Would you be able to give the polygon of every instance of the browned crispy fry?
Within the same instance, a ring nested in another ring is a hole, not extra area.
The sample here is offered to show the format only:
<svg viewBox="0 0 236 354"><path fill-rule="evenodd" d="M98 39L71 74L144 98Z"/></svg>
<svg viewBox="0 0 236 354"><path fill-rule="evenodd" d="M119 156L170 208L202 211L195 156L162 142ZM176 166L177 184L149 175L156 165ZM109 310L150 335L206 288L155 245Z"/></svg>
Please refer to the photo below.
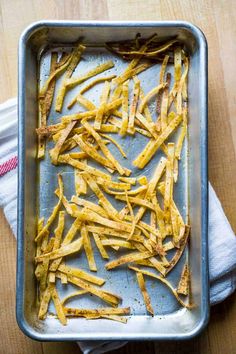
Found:
<svg viewBox="0 0 236 354"><path fill-rule="evenodd" d="M55 287L54 287L51 294L52 300L53 300L57 315L58 318L63 325L65 325L67 324L67 320L64 311L64 309L61 302Z"/></svg>
<svg viewBox="0 0 236 354"><path fill-rule="evenodd" d="M109 150L103 142L100 136L91 126L91 125L86 122L83 122L83 124L86 130L93 136L97 143L100 147L103 153L111 162L117 170L121 175L130 175L131 171L128 170L122 167L119 163L113 156L110 152Z"/></svg>
<svg viewBox="0 0 236 354"><path fill-rule="evenodd" d="M121 298L118 296L110 292L101 290L90 284L78 278L71 275L68 275L68 281L84 290L85 290L90 293L95 295L103 300L108 303L116 306L120 302ZM60 277L60 272L57 272L55 276Z"/></svg>
<svg viewBox="0 0 236 354"><path fill-rule="evenodd" d="M133 252L107 263L105 266L107 270L109 270L117 267L126 263L129 263L144 259L149 258L153 256L149 251L144 251L146 252Z"/></svg>
<svg viewBox="0 0 236 354"><path fill-rule="evenodd" d="M177 115L170 123L167 127L158 138L159 139L153 140L153 139L149 141L149 142L144 149L140 154L133 162L134 166L138 167L139 168L143 168L150 160L153 156L157 150L173 131L175 130L182 120L182 115Z"/></svg>
<svg viewBox="0 0 236 354"><path fill-rule="evenodd" d="M46 223L42 229L37 235L35 239L36 243L37 242L45 235L45 233L48 229L54 220L58 212L61 205L63 194L63 183L62 178L60 174L58 174L59 193L59 198L58 202L54 208L52 213L48 219Z"/></svg>
<svg viewBox="0 0 236 354"><path fill-rule="evenodd" d="M41 319L45 319L47 312L49 304L52 294L53 289L55 288L55 284L51 283L49 283L43 294L38 314L38 318Z"/></svg>
<svg viewBox="0 0 236 354"><path fill-rule="evenodd" d="M80 170L85 171L95 176L101 177L106 180L111 180L111 177L103 172L97 169L86 164L75 159L71 158L69 154L59 155L58 162L61 163L66 163Z"/></svg>
<svg viewBox="0 0 236 354"><path fill-rule="evenodd" d="M153 273L149 271L143 270L133 266L129 266L129 268L137 272L139 272L143 274L157 279L166 285L171 291L175 297L178 302L184 307L188 308L192 308L192 305L184 302L179 296L177 292L168 281L164 278Z"/></svg>
<svg viewBox="0 0 236 354"><path fill-rule="evenodd" d="M148 312L153 316L154 316L154 311L152 307L150 298L146 288L145 281L142 273L137 272L136 274L138 283L143 296L146 307Z"/></svg>
<svg viewBox="0 0 236 354"><path fill-rule="evenodd" d="M87 281L91 283L96 285L101 286L105 283L105 280L101 278L100 278L78 268L73 268L68 266L62 265L60 265L58 269L59 271L68 275L71 275Z"/></svg>
<svg viewBox="0 0 236 354"><path fill-rule="evenodd" d="M134 125L134 124L136 113L139 98L140 88L140 81L138 80L136 80L136 82L134 81L133 97L130 109L129 119L128 120L128 127L130 131L134 133L135 132Z"/></svg>
<svg viewBox="0 0 236 354"><path fill-rule="evenodd" d="M83 225L81 229L81 235L83 240L83 244L86 256L88 261L89 267L91 271L97 271L97 269L96 265L92 248L90 240L86 226L87 225Z"/></svg>
<svg viewBox="0 0 236 354"><path fill-rule="evenodd" d="M169 266L167 267L165 271L165 275L166 275L172 270L179 260L181 256L182 255L188 240L190 232L190 227L187 225L185 225L185 232L179 243L179 247L176 252L174 256L171 260Z"/></svg>
<svg viewBox="0 0 236 354"><path fill-rule="evenodd" d="M130 312L130 308L106 308L90 309L86 309L68 308L64 308L64 310L66 314L66 316L85 317L92 315L98 316L98 318L104 315L128 315Z"/></svg>
<svg viewBox="0 0 236 354"><path fill-rule="evenodd" d="M183 268L179 282L177 289L177 293L179 294L186 295L184 296L189 295L190 279L190 273L188 264L186 263Z"/></svg>
<svg viewBox="0 0 236 354"><path fill-rule="evenodd" d="M58 158L59 155L61 150L62 146L73 129L76 123L76 122L71 121L68 125L63 131L63 132L61 135L54 148L50 150L50 154L51 160L53 164L57 164Z"/></svg>

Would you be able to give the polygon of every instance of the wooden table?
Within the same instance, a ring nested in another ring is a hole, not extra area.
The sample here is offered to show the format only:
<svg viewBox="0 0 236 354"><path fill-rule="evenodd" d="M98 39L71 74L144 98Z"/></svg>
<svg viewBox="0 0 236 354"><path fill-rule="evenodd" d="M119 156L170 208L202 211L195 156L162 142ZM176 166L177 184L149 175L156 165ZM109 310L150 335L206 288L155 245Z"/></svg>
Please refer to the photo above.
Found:
<svg viewBox="0 0 236 354"><path fill-rule="evenodd" d="M236 67L235 63L236 51L236 19L235 2L231 0L162 0L69 0L0 0L0 7L0 102L17 94L17 44L20 33L31 22L43 19L108 20L187 20L199 26L206 35L209 47L209 170L210 180L222 202L225 211L235 231L236 229L235 207L236 203L236 92ZM75 343L40 343L32 341L23 335L18 328L15 319L15 264L16 242L1 212L0 217L0 285L0 302L1 306L0 317L0 353L11 354L52 354L81 353ZM200 337L188 342L156 343L151 342L141 343L132 343L115 353L164 353L173 354L184 353L219 354L223 353L231 354L236 353L236 296L234 294L222 304L215 306L211 312L211 320L209 326Z"/></svg>

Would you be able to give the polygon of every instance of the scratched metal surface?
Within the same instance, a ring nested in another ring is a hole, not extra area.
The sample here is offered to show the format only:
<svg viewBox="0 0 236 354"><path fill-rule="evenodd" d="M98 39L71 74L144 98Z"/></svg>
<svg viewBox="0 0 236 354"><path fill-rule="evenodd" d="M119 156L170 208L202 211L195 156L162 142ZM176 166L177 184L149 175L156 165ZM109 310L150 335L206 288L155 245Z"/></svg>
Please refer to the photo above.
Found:
<svg viewBox="0 0 236 354"><path fill-rule="evenodd" d="M110 271L106 271L105 264L91 237L98 271L96 274L107 281L101 289L113 292L122 297L122 307L131 306L131 313L127 325L120 324L106 320L88 321L84 319L70 319L66 327L61 326L57 320L50 315L44 322L37 320L34 313L32 327L45 339L84 339L91 336L95 339L104 338L138 338L136 333L142 333L143 338L163 338L183 336L178 333L188 334L196 327L201 316L201 281L199 277L200 267L199 259L194 260L194 252L197 250L200 257L200 242L192 243L190 250L185 252L175 268L168 274L167 278L175 288L176 287L185 261L189 256L193 280L193 296L198 306L191 312L180 307L174 296L165 285L151 278L145 277L147 287L155 314L153 318L147 315L145 305L133 271L127 269L127 264ZM193 123L193 119L198 120L198 109L193 105L197 102L191 101L194 90L201 89L195 83L199 62L197 47L192 53L190 50L191 64L189 78L190 119L190 139L185 139L181 160L179 164L179 177L174 189L174 198L184 219L186 219L189 210L191 220L194 210L187 204L193 193L192 189L199 190L200 186L198 180L200 165L199 161L195 161L198 157L199 127L200 121ZM38 216L48 218L57 201L54 191L57 187L57 174L61 173L63 178L66 197L70 200L75 193L73 168L65 165L55 166L51 164L48 152L55 143L47 142L46 158L38 164L37 203ZM148 141L148 139L137 133L134 137L129 135L122 137L117 134L111 134L121 145L127 155L127 159L123 158L113 144L109 144L110 151L122 165L132 170L132 176L144 175L150 179L157 164L163 154L160 150L147 166L142 171L132 166L132 161L141 151ZM127 62L111 54L101 44L101 47L90 47L86 49L80 62L73 74L76 77L109 60L113 60L115 67L97 76L120 75L127 66ZM61 116L84 111L83 107L76 104L69 111L66 106L76 95L80 89L95 78L90 79L69 91L66 95L61 114L55 111L55 98L64 76L57 79L53 103L47 124L54 124L59 122ZM64 46L57 46L52 42L38 59L38 80L41 88L49 73L51 52L56 51L60 53L71 49L69 42ZM138 75L145 93L157 85L159 78L160 64L157 64ZM103 301L94 296L86 296L78 297L68 303L71 307L94 308L106 306ZM89 271L87 260L82 249L78 254L66 257L66 263L74 267L79 267L85 270ZM103 84L99 84L85 93L85 97L98 106ZM58 280L59 296L63 298L75 290L75 286L68 284L62 286ZM131 250L121 250L117 252L107 247L108 252L111 260L122 254L129 253ZM119 211L125 205L117 201L112 197L106 196ZM192 237L198 237L200 226L193 223ZM155 99L150 102L149 107L155 121ZM64 235L73 221L70 216L66 216L66 225ZM89 159L88 163L106 172L100 165ZM97 201L91 190L86 197L90 200ZM179 128L176 133L170 137L169 141L175 141L178 135ZM173 74L173 64L169 64L167 70ZM201 207L196 199L194 203L196 209ZM173 255L173 251L169 251L167 258L170 259ZM54 312L53 305L50 305L49 311ZM114 173L113 180L117 180L118 175ZM132 94L132 79L129 85ZM150 221L148 213L145 221ZM153 28L148 32L153 34ZM199 124L195 129L194 124ZM181 328L177 327L181 324Z"/></svg>

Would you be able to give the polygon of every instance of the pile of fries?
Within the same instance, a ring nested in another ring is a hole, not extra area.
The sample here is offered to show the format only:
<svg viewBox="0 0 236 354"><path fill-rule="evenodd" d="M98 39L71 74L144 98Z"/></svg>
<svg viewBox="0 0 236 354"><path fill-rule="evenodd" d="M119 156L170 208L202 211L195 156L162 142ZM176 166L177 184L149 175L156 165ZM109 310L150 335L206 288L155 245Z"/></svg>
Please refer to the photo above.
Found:
<svg viewBox="0 0 236 354"><path fill-rule="evenodd" d="M37 233L35 240L37 247L35 260L36 264L35 274L39 284L39 319L44 319L48 312L49 302L53 301L58 319L65 325L68 317L84 317L88 319L104 318L122 322L126 322L131 309L118 307L122 300L119 296L108 291L104 285L106 280L92 273L98 271L91 241L93 239L101 257L107 261L105 267L108 272L118 267L127 267L135 273L148 313L155 315L145 282L145 277L151 277L166 285L181 305L191 309L190 292L190 273L188 263L184 265L177 289L175 289L165 277L174 268L184 251L189 239L190 227L183 219L174 200L173 192L178 179L178 164L181 157L182 146L187 133L187 81L189 66L189 57L177 39L160 44L156 35L144 40L138 34L134 40L106 44L107 49L128 62L126 69L119 76L113 75L97 76L114 67L113 61L108 61L77 77L71 76L86 52L86 46L80 42L70 53L62 53L61 57L56 53L52 53L49 77L39 91L39 127L36 131L38 136L38 158L43 159L46 153L46 139L53 139L54 147L48 151L53 165L70 165L74 170L74 194L69 201L65 196L62 174L58 173L58 188L55 192L58 201L47 220L39 219ZM138 139L141 134L148 141L142 152L129 163L144 171L139 177L132 174L131 170L123 166L120 160L128 158L114 136L125 139L128 134ZM55 94L55 111L61 113L67 92L76 87L80 89L68 106L68 111L77 104L85 110L61 116L57 124L46 125ZM72 299L89 293L103 300L109 307L90 309L69 307L65 305ZM157 86L144 93L137 75L160 62L161 66ZM75 253L79 256L84 252L91 272L66 265L66 257ZM80 289L64 299L60 299L56 285L58 280L63 284L71 283ZM99 106L95 105L83 95L97 84L102 88ZM156 166L153 175L149 180L145 175L145 167L160 149L162 156ZM75 219L68 232L63 232L67 215ZM121 159L117 159L111 152L110 144L114 145L119 151ZM114 207L111 199L124 203L121 211ZM56 79L64 75L59 90L55 90ZM150 112L149 102L156 100L156 112ZM169 65L174 65L174 79L167 70ZM87 196L92 193L96 196L98 203L92 201ZM145 222L143 217L150 214L150 223ZM117 256L110 259L109 248ZM178 135L174 142L171 137L177 130ZM171 249L174 255L171 259L167 254ZM124 255L124 248L128 252ZM122 250L122 257L118 254Z"/></svg>

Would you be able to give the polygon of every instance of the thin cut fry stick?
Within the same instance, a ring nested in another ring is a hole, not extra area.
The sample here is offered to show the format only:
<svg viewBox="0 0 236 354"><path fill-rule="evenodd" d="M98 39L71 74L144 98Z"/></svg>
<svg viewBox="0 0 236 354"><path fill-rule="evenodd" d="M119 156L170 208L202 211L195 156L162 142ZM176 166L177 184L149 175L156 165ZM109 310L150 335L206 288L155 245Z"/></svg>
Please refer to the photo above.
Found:
<svg viewBox="0 0 236 354"><path fill-rule="evenodd" d="M170 213L171 201L173 198L173 169L175 145L174 143L168 143L168 159L166 165L166 174L165 185L164 204L164 210L166 222L169 223L170 221Z"/></svg>
<svg viewBox="0 0 236 354"><path fill-rule="evenodd" d="M58 174L59 193L59 198L58 202L54 208L52 214L51 214L43 228L36 237L35 240L35 242L38 242L45 234L45 233L49 228L56 217L57 214L61 205L63 194L63 183L62 178L60 174Z"/></svg>
<svg viewBox="0 0 236 354"><path fill-rule="evenodd" d="M110 91L110 84L107 80L104 85L100 101L100 106L98 109L95 119L94 125L94 129L99 130L101 129L102 122L105 109L108 98Z"/></svg>
<svg viewBox="0 0 236 354"><path fill-rule="evenodd" d="M116 140L109 136L104 134L99 134L102 136L111 141L117 148L120 152L123 157L126 158L127 158L126 154L125 153L121 147L117 142Z"/></svg>
<svg viewBox="0 0 236 354"><path fill-rule="evenodd" d="M165 84L161 84L159 85L150 91L144 98L141 103L139 107L139 110L142 114L142 110L143 111L145 106L147 105L148 101L149 101L157 94L158 94L159 91L165 87Z"/></svg>
<svg viewBox="0 0 236 354"><path fill-rule="evenodd" d="M129 175L130 173L130 171L126 169L123 168L119 163L113 156L110 152L108 148L106 146L102 141L101 137L99 135L87 122L83 122L83 124L86 130L93 136L97 143L100 147L103 153L111 162L117 170L121 175Z"/></svg>
<svg viewBox="0 0 236 354"><path fill-rule="evenodd" d="M166 285L171 291L175 297L178 302L184 307L188 308L192 308L192 305L188 304L183 301L182 300L179 296L177 292L172 286L166 279L155 274L149 271L143 270L140 269L132 266L129 266L129 268L137 272L139 272L143 274L154 278L157 279Z"/></svg>
<svg viewBox="0 0 236 354"><path fill-rule="evenodd" d="M84 317L90 316L92 315L99 316L99 317L103 315L128 315L130 312L130 308L104 308L92 309L88 309L68 308L64 308L64 310L67 316Z"/></svg>
<svg viewBox="0 0 236 354"><path fill-rule="evenodd" d="M148 312L153 316L154 316L154 311L151 304L151 300L147 291L144 278L142 273L136 272L137 280L144 299L145 304Z"/></svg>
<svg viewBox="0 0 236 354"><path fill-rule="evenodd" d="M137 158L133 161L133 165L139 168L143 168L151 159L157 150L173 131L175 130L182 120L182 115L177 115L170 123L167 127L158 138L157 140L150 140L149 142L144 149Z"/></svg>
<svg viewBox="0 0 236 354"><path fill-rule="evenodd" d="M114 67L114 63L112 61L108 61L104 63L103 63L92 69L85 74L80 76L80 77L75 78L71 78L71 79L67 81L66 85L68 88L72 88L82 83L86 80L101 73Z"/></svg>
<svg viewBox="0 0 236 354"><path fill-rule="evenodd" d="M89 236L88 237L88 232L86 227L84 224L81 229L81 235L83 240L83 244L86 255L88 261L89 267L91 271L97 271L97 269L96 265L92 248Z"/></svg>
<svg viewBox="0 0 236 354"><path fill-rule="evenodd" d="M159 81L161 83L159 84L164 83L164 78L166 70L167 65L169 60L169 55L165 55L164 60L163 60L160 72L160 77Z"/></svg>
<svg viewBox="0 0 236 354"><path fill-rule="evenodd" d="M106 251L103 245L99 235L96 233L92 232L92 234L94 238L94 240L99 251L101 255L104 259L109 259L109 256ZM88 230L88 227L87 228Z"/></svg>
<svg viewBox="0 0 236 354"><path fill-rule="evenodd" d="M76 123L76 122L71 121L68 125L63 131L63 132L61 135L54 148L50 150L50 154L51 160L53 164L57 164L59 154L60 154L61 149L69 134L70 134Z"/></svg>
<svg viewBox="0 0 236 354"><path fill-rule="evenodd" d="M108 215L106 211L103 208L96 204L87 200L80 198L76 196L72 196L71 201L76 204L80 206L83 206L94 211L104 217L108 217Z"/></svg>
<svg viewBox="0 0 236 354"><path fill-rule="evenodd" d="M68 281L77 286L88 292L97 296L106 302L107 302L113 305L118 305L118 304L120 301L120 297L119 297L116 295L106 291L103 291L88 283L80 279L70 275L68 275ZM55 276L60 277L60 272L57 272Z"/></svg>
<svg viewBox="0 0 236 354"><path fill-rule="evenodd" d="M70 80L71 76L72 76L73 72L78 64L80 60L82 54L85 49L85 47L83 45L79 44L73 51L71 55L71 59L69 64L66 70L65 77L59 90L58 94L56 98L56 102L55 109L57 112L61 112L62 107L64 100L65 95L67 91L67 81Z"/></svg>
<svg viewBox="0 0 236 354"><path fill-rule="evenodd" d="M45 257L50 259L51 260L63 257L77 252L81 249L82 245L82 238L80 238L75 241L71 242L70 244L64 245L58 249L41 255L40 256L35 258L36 262L42 262Z"/></svg>
<svg viewBox="0 0 236 354"><path fill-rule="evenodd" d="M151 123L147 121L143 115L140 112L136 112L136 117L142 124L150 133L156 140L158 137L158 135L156 131L155 125L152 121Z"/></svg>
<svg viewBox="0 0 236 354"><path fill-rule="evenodd" d="M44 128L46 126L47 120L51 107L56 83L54 78L49 84L46 91L44 95L42 96L39 95L39 124L40 128ZM38 139L38 150L37 155L38 159L43 158L45 154L45 141L43 136L39 134ZM58 63L57 65L58 54L56 53L52 53L51 58L50 70L50 74L52 74L57 69Z"/></svg>
<svg viewBox="0 0 236 354"><path fill-rule="evenodd" d="M88 110L95 110L96 108L96 106L89 100L80 94L77 97L77 103L78 103L82 106L84 107Z"/></svg>
<svg viewBox="0 0 236 354"><path fill-rule="evenodd" d="M128 125L129 130L134 133L135 131L134 126L134 122L136 114L137 107L139 98L140 88L140 82L138 79L135 83L134 81L133 97L130 109L130 111Z"/></svg>
<svg viewBox="0 0 236 354"><path fill-rule="evenodd" d="M50 74L44 85L40 91L39 93L39 97L44 97L52 80L58 76L60 74L67 68L71 61L72 57L70 56L68 56L63 64L63 65L58 68L53 72Z"/></svg>
<svg viewBox="0 0 236 354"><path fill-rule="evenodd" d="M67 324L67 320L64 311L64 309L60 300L57 292L55 286L52 291L51 297L52 295L52 300L53 300L57 315L58 318L63 325L65 325Z"/></svg>
<svg viewBox="0 0 236 354"><path fill-rule="evenodd" d="M190 278L190 273L188 264L186 263L183 268L179 282L177 289L177 293L180 294L185 295L185 296L189 294Z"/></svg>
<svg viewBox="0 0 236 354"><path fill-rule="evenodd" d="M39 319L44 319L46 316L48 308L49 303L51 298L52 292L55 286L53 283L49 283L49 284L44 292L40 305L38 316Z"/></svg>
<svg viewBox="0 0 236 354"><path fill-rule="evenodd" d="M87 192L87 185L84 179L79 170L75 168L74 170L75 186L76 195L79 196L81 195L79 194L86 194Z"/></svg>
<svg viewBox="0 0 236 354"><path fill-rule="evenodd" d="M114 167L112 163L107 159L100 155L94 147L84 141L79 135L75 135L73 138L81 149L83 151L89 156L102 165L107 167L112 168Z"/></svg>
<svg viewBox="0 0 236 354"><path fill-rule="evenodd" d="M75 292L74 292L71 294L65 297L61 302L62 306L64 306L65 302L66 302L74 297L79 296L86 294L87 294L87 291L85 290L80 290ZM62 274L61 275L62 277Z"/></svg>
<svg viewBox="0 0 236 354"><path fill-rule="evenodd" d="M128 126L128 108L129 90L129 81L128 81L124 83L122 87L122 122L120 131L120 135L123 136L126 134Z"/></svg>
<svg viewBox="0 0 236 354"><path fill-rule="evenodd" d="M99 277L93 275L81 269L77 268L73 268L68 266L62 265L60 265L58 269L59 271L68 275L71 275L87 281L91 283L96 285L101 286L105 283L105 280Z"/></svg>
<svg viewBox="0 0 236 354"><path fill-rule="evenodd" d="M118 219L119 221L119 214L117 211L108 200L102 192L101 190L95 181L89 174L85 173L84 172L84 176L90 188L91 188L98 198L101 204L106 211L107 213L112 219L116 220Z"/></svg>
<svg viewBox="0 0 236 354"><path fill-rule="evenodd" d="M72 158L71 158L69 154L64 154L66 155L60 155L58 159L58 162L61 163L66 163L80 170L85 171L95 176L101 177L106 180L111 180L111 177L103 172L84 163L79 161Z"/></svg>
<svg viewBox="0 0 236 354"><path fill-rule="evenodd" d="M121 257L107 263L105 266L107 270L110 270L126 263L134 262L140 260L152 257L153 253L152 255L149 251L144 251L146 252L133 252L129 254L122 256Z"/></svg>
<svg viewBox="0 0 236 354"><path fill-rule="evenodd" d="M160 53L166 50L178 41L176 40L171 40L166 43L162 45L153 51L145 51L143 55L149 57L155 56ZM140 52L138 51L129 51L131 52L123 51L119 51L119 54L125 54L136 55L140 55Z"/></svg>

